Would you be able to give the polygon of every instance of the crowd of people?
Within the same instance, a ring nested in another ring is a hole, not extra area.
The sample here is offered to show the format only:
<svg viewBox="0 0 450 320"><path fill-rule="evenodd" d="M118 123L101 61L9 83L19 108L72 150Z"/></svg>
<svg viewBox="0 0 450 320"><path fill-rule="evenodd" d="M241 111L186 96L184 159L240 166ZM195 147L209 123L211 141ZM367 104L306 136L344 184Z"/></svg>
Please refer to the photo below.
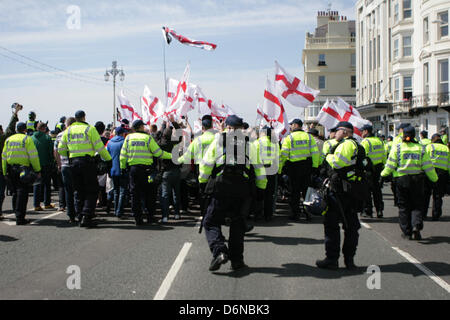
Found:
<svg viewBox="0 0 450 320"><path fill-rule="evenodd" d="M324 215L326 258L315 263L321 268L337 269L340 252L340 222L344 225L344 244L342 250L346 267L353 270L360 225L358 214L372 219L374 206L378 218L383 218L384 203L381 190L385 182L390 182L399 212L399 222L403 237L419 241L432 196L432 220L438 220L442 214L442 198L448 191L450 160L448 140L445 128L428 139L428 132L420 132L421 140L417 142L415 128L406 123L401 125L399 135L394 138L375 135L373 127L369 125L359 128L364 139L359 143L353 136L354 130L352 123L341 122L331 130L326 141L315 127L310 127L306 132L300 118L290 121L290 133L280 141L270 126L252 128L236 115L229 116L220 122L220 128L213 129L213 118L209 115L202 116L202 133L194 135L186 116L178 121L171 115L159 127L155 124L148 126L141 120L129 122L125 119L115 128L100 121L91 126L86 121L86 113L80 109L73 117L63 117L51 132L47 123L36 121L36 113L30 112L28 122L19 122L18 114L23 107L16 103L13 107L13 114L5 133L1 127L0 144L2 165L0 176L0 218L6 187L12 196L17 226L29 223L26 217L29 191L33 192L34 212L56 207L51 201L52 185L58 189L58 210L67 212L68 223L89 228L96 225L96 212L104 210L118 219L129 219L124 208L130 208L136 225L167 222L188 214L193 205L199 205L206 237L213 257L209 270L214 271L229 260L234 270L244 267L243 250L244 234L252 229L251 220L270 221L276 211L276 201L289 201L291 220L311 220L311 214ZM221 230L223 224L230 225L230 235L227 246ZM158 206L161 211L161 219L156 219ZM312 190L317 197L315 202L311 200Z"/></svg>

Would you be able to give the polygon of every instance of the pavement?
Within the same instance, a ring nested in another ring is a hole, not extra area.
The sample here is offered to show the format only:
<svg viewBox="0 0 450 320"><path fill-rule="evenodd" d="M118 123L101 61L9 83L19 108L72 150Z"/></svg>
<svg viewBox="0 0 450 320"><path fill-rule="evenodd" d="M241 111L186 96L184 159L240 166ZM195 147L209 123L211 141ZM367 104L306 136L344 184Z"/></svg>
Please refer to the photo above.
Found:
<svg viewBox="0 0 450 320"><path fill-rule="evenodd" d="M398 220L398 210L393 205L393 197L388 187L384 189L385 219L363 219L355 262L359 267L354 271L345 270L342 256L339 271L317 269L315 261L324 257L324 239L322 217L313 217L312 221L290 222L287 204L278 202L277 213L271 223L257 222L254 229L245 237L245 260L249 268L237 271L231 271L229 262L213 273L207 270L212 258L204 234L197 233L200 219L198 210L193 210L179 220L170 219L167 225L154 224L135 227L133 219L119 220L101 211L97 212L98 227L90 229L69 225L66 214L55 209L38 212L29 211L27 218L33 220L31 225L16 226L11 211L11 197L7 197L4 204L4 219L0 221L0 299L85 299L90 300L117 299L216 300L282 300L324 299L341 300L450 299L450 196L444 199L443 219L437 222L426 221L421 241L402 240ZM228 237L228 228L223 226L224 236ZM28 208L33 204L30 196ZM54 193L53 202L58 199ZM373 274L373 269L381 272Z"/></svg>

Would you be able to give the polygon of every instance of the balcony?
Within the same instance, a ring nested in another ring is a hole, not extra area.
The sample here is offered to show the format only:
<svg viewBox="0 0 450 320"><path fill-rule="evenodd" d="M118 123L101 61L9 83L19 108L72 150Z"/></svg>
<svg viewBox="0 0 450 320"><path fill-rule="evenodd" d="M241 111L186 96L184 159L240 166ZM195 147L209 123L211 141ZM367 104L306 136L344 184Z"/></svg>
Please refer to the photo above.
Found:
<svg viewBox="0 0 450 320"><path fill-rule="evenodd" d="M450 91L445 93L420 95L414 96L410 99L392 103L392 105L388 109L388 113L406 113L412 111L416 109L420 109L432 107L439 107L444 109L450 112Z"/></svg>
<svg viewBox="0 0 450 320"><path fill-rule="evenodd" d="M356 42L356 37L313 37L307 36L306 40L305 49L326 48L355 48Z"/></svg>

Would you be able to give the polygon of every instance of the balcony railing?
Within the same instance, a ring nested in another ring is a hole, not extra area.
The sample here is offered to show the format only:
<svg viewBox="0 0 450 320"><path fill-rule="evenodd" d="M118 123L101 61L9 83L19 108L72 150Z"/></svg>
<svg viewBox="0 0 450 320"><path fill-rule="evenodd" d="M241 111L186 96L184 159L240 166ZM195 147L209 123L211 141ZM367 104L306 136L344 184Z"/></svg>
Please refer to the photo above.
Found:
<svg viewBox="0 0 450 320"><path fill-rule="evenodd" d="M388 112L393 113L404 112L408 112L412 109L417 108L436 107L450 107L450 92L445 92L447 93L431 94L417 95L412 97L411 99L392 103L392 106L388 110Z"/></svg>
<svg viewBox="0 0 450 320"><path fill-rule="evenodd" d="M354 37L309 37L309 35L306 39L306 48L312 48L319 47L324 48L324 47L328 48L343 47L355 47L356 42L356 38Z"/></svg>

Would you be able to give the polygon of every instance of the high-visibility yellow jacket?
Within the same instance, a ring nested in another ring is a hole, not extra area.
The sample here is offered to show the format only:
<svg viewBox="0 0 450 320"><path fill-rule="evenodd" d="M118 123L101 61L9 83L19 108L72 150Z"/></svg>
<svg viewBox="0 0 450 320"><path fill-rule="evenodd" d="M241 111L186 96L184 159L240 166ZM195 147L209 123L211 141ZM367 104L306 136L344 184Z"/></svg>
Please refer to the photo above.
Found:
<svg viewBox="0 0 450 320"><path fill-rule="evenodd" d="M322 151L320 156L320 164L322 164L326 157L330 152L333 147L338 144L338 142L337 140L333 138L334 139L329 139L324 142Z"/></svg>
<svg viewBox="0 0 450 320"><path fill-rule="evenodd" d="M227 156L233 157L232 155L224 153L222 134L216 134L214 141L212 142L207 150L199 167L199 183L207 183L209 178L210 177L215 166L221 166L234 159L227 159ZM267 179L265 173L265 169L261 160L256 156L257 152L253 149L255 145L246 141L246 148L248 148L246 152L249 156L245 156L245 167L250 170L252 163L254 170L256 187L260 189L265 189L267 184ZM244 171L243 175L248 180L248 175ZM223 172L218 172L216 176L220 176Z"/></svg>
<svg viewBox="0 0 450 320"><path fill-rule="evenodd" d="M425 145L429 145L431 142L431 140L427 138L422 139L420 140L420 144Z"/></svg>
<svg viewBox="0 0 450 320"><path fill-rule="evenodd" d="M206 151L210 144L214 141L215 135L212 131L213 130L209 130L204 132L201 136L196 137L191 143L185 153L178 159L179 163L189 163L190 160L194 159L194 164L200 164Z"/></svg>
<svg viewBox="0 0 450 320"><path fill-rule="evenodd" d="M353 166L356 166L357 161L358 149L358 144L354 139L345 138L344 141L339 144L333 154L329 154L325 157L327 162L333 169L338 170ZM346 178L351 181L359 180L362 178L356 176L356 172L353 170L349 170L347 174Z"/></svg>
<svg viewBox="0 0 450 320"><path fill-rule="evenodd" d="M125 170L127 166L142 165L147 165L149 166L153 164L153 157L157 158L168 159L172 159L172 154L161 150L161 149L155 141L153 137L147 133L141 132L137 132L128 135L125 139L121 150L120 157L120 168Z"/></svg>
<svg viewBox="0 0 450 320"><path fill-rule="evenodd" d="M318 168L320 160L319 150L316 143L314 139L310 134L300 130L290 133L283 141L282 146L280 154L280 164L279 173L281 173L283 167L286 161L294 162L303 161L309 158L312 158L312 168Z"/></svg>
<svg viewBox="0 0 450 320"><path fill-rule="evenodd" d="M373 137L368 137L362 140L361 144L364 148L366 153L366 156L371 160L373 165L383 164L386 163L386 152L384 144L380 138L372 136Z"/></svg>
<svg viewBox="0 0 450 320"><path fill-rule="evenodd" d="M437 175L429 156L426 152L426 147L418 143L410 142L403 142L403 143L395 145L392 149L384 169L381 174L382 177L387 177L393 172L397 172L397 177L408 175L416 175L425 172L428 177L432 182L436 182L438 179Z"/></svg>
<svg viewBox="0 0 450 320"><path fill-rule="evenodd" d="M4 174L7 175L7 165L13 165L30 166L30 163L35 172L40 172L41 170L38 153L32 138L24 134L19 133L11 136L7 139L4 145L2 153L2 169Z"/></svg>
<svg viewBox="0 0 450 320"><path fill-rule="evenodd" d="M448 171L449 171L450 174L450 152L448 146L445 145L440 143L432 143L426 146L426 151L430 158L432 162L434 167L437 168Z"/></svg>
<svg viewBox="0 0 450 320"><path fill-rule="evenodd" d="M389 141L385 143L386 158L387 160L387 156L388 157L393 144L393 140L392 140L390 141Z"/></svg>
<svg viewBox="0 0 450 320"><path fill-rule="evenodd" d="M64 132L58 147L58 153L62 156L72 158L87 156L94 157L97 152L105 162L112 159L109 153L106 149L95 127L89 125L83 122L75 122L68 128Z"/></svg>
<svg viewBox="0 0 450 320"><path fill-rule="evenodd" d="M28 120L26 124L27 126L27 130L31 130L35 131L36 130L35 125L36 127L36 122L38 121L34 121L30 120L29 121Z"/></svg>
<svg viewBox="0 0 450 320"><path fill-rule="evenodd" d="M448 143L448 136L449 135L445 134L441 136L441 138L443 142L443 143L447 145Z"/></svg>
<svg viewBox="0 0 450 320"><path fill-rule="evenodd" d="M279 168L280 148L278 142L272 142L270 136L263 136L256 140L252 144L251 151L257 153L250 158L253 159L257 159L258 163L260 163L267 168L271 168L270 173L266 168L266 174L272 175L277 173Z"/></svg>

